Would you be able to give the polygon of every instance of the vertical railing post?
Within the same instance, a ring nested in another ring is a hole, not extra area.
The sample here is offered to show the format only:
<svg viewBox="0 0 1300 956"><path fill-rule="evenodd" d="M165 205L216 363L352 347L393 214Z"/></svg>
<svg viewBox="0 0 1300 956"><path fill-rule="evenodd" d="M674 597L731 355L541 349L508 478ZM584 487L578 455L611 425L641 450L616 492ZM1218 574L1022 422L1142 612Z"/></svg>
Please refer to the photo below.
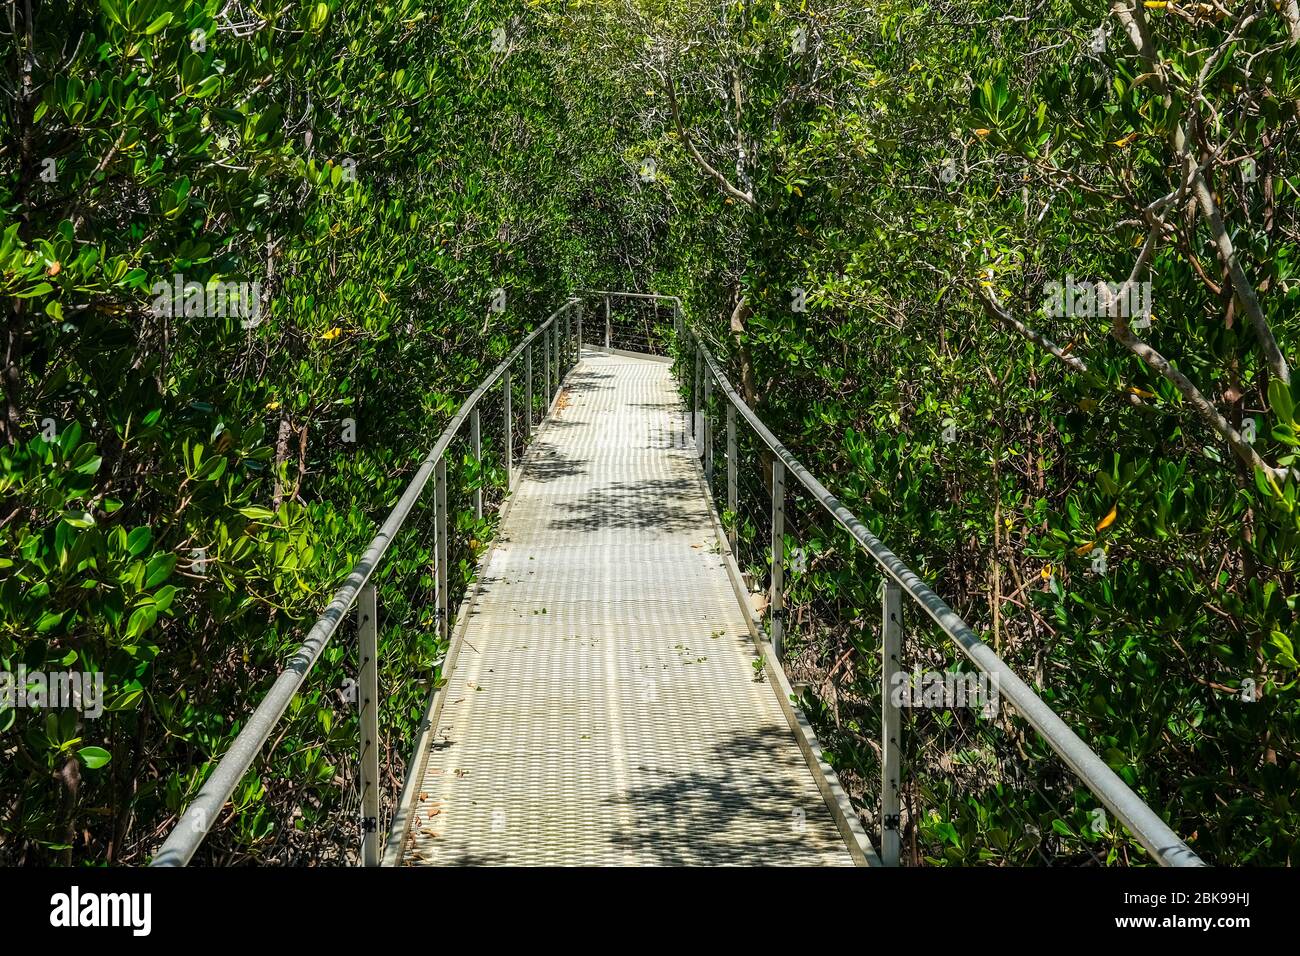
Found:
<svg viewBox="0 0 1300 956"><path fill-rule="evenodd" d="M769 605L771 644L777 661L781 659L784 617L784 526L785 504L785 465L774 456L772 463L771 514L771 591Z"/></svg>
<svg viewBox="0 0 1300 956"><path fill-rule="evenodd" d="M558 389L562 375L563 361L560 348L559 333L559 324L558 319L553 323L549 331L551 343L552 364L553 372L552 389L548 399L553 401L555 393Z"/></svg>
<svg viewBox="0 0 1300 956"><path fill-rule="evenodd" d="M713 430L710 418L710 408L712 393L712 376L706 368L704 379L703 407L704 425L704 470L707 484L711 495L714 463Z"/></svg>
<svg viewBox="0 0 1300 956"><path fill-rule="evenodd" d="M380 865L379 800L379 766L377 648L377 596L375 583L369 581L359 592L357 606L360 666L357 693L360 725L361 821L361 864L367 868Z"/></svg>
<svg viewBox="0 0 1300 956"><path fill-rule="evenodd" d="M697 453L701 453L700 442L701 437L698 433L700 418L701 394L702 362L702 350L700 344L696 341L695 350L695 366L692 393L692 412L691 433L697 447Z"/></svg>
<svg viewBox="0 0 1300 956"><path fill-rule="evenodd" d="M611 332L612 328L611 323L610 296L606 295L604 300L605 308L605 349L611 348Z"/></svg>
<svg viewBox="0 0 1300 956"><path fill-rule="evenodd" d="M524 397L526 413L524 420L524 432L526 441L531 437L533 406L532 359L533 347L531 343L524 350L524 360L525 382Z"/></svg>
<svg viewBox="0 0 1300 956"><path fill-rule="evenodd" d="M445 640L449 635L448 552L448 513L446 467L445 457L440 457L435 468L435 543L436 579L438 632L440 637Z"/></svg>
<svg viewBox="0 0 1300 956"><path fill-rule="evenodd" d="M565 357L565 367L566 371L572 365L573 347L573 338L572 333L573 317L571 311L571 306L566 306L564 314L565 319L563 340L562 345L562 350Z"/></svg>
<svg viewBox="0 0 1300 956"><path fill-rule="evenodd" d="M512 487L512 463L513 456L511 376L510 369L506 368L503 374L504 419L503 424L504 437L503 444L503 456L507 481L506 490L508 494Z"/></svg>
<svg viewBox="0 0 1300 956"><path fill-rule="evenodd" d="M576 335L574 345L574 358L575 364L581 360L581 356L583 340L583 317L584 305L580 300L576 305Z"/></svg>
<svg viewBox="0 0 1300 956"><path fill-rule="evenodd" d="M902 622L902 588L896 581L887 577L882 588L882 643L881 694L882 734L881 823L881 858L886 866L899 866L901 847L900 818L900 767L901 712L898 701L894 699L894 677L901 669Z"/></svg>
<svg viewBox="0 0 1300 956"><path fill-rule="evenodd" d="M471 447L472 457L478 468L479 474L474 493L474 505L476 519L482 520L483 514L482 473L481 468L482 459L481 446L481 430L480 413L477 403L471 411L470 421Z"/></svg>
<svg viewBox="0 0 1300 956"><path fill-rule="evenodd" d="M555 370L554 393L558 393L564 372L564 365L563 352L560 331L560 325L557 321L552 324L552 349L555 360Z"/></svg>
<svg viewBox="0 0 1300 956"><path fill-rule="evenodd" d="M545 370L544 381L545 388L543 406L543 418L549 413L551 392L551 357L548 330L544 329L541 336Z"/></svg>
<svg viewBox="0 0 1300 956"><path fill-rule="evenodd" d="M738 475L736 419L736 408L728 399L727 407L727 507L731 517L731 526L728 532L730 545L734 553L737 547Z"/></svg>

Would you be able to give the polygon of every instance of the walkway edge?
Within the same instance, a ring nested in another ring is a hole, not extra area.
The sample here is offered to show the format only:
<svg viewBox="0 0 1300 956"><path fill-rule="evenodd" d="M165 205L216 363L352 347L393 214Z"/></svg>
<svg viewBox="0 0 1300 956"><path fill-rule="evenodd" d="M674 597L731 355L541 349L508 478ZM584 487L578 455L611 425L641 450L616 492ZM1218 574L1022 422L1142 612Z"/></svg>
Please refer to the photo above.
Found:
<svg viewBox="0 0 1300 956"><path fill-rule="evenodd" d="M403 847L410 833L410 811L427 764L432 736L439 720L445 696L445 684L432 692L407 768L406 777L392 820L381 864L385 867L401 866L403 861ZM450 645L441 672L449 677L453 672L464 643L463 638L469 623L472 609L479 595L484 574L500 543L499 536L515 500L512 489L507 489L498 515L497 532L490 545L479 557L474 581L458 606ZM569 371L556 389L556 396L542 421L533 427L528 445L516 468L510 471L520 473L537 439L548 427L551 421L550 416L573 370Z"/></svg>
<svg viewBox="0 0 1300 956"><path fill-rule="evenodd" d="M724 529L718 517L713 497L708 487L698 458L692 458L695 466L695 476L709 504L710 521L731 585L752 640L764 661L767 683L775 695L829 811L856 866L884 867L835 771L826 759L811 723L794 699L793 690L784 671L759 627L739 568Z"/></svg>

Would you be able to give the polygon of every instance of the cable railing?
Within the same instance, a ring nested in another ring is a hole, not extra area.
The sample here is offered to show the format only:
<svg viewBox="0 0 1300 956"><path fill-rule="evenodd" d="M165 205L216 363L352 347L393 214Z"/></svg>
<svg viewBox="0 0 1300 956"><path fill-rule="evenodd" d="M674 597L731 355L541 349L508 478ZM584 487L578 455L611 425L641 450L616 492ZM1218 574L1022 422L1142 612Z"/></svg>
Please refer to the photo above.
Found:
<svg viewBox="0 0 1300 956"><path fill-rule="evenodd" d="M581 290L578 294L596 298L591 330L595 333L586 344L599 348L616 349L658 356L667 356L671 345L671 335L665 333L660 316L660 303L667 300L663 296L641 293L615 292L600 290Z"/></svg>
<svg viewBox="0 0 1300 956"><path fill-rule="evenodd" d="M678 369L690 402L690 433L695 442L706 481L722 513L734 559L742 563L747 546L751 552L750 571L738 568L752 588L763 570L767 579L763 603L764 639L775 660L783 663L792 599L797 608L833 622L837 609L818 608L805 587L810 565L835 546L810 547L808 536L793 550L787 540L809 534L813 520L825 519L830 528L817 531L819 539L839 534L855 552L866 556L881 577L878 660L868 662L869 677L878 678L878 724L872 719L881 782L875 819L882 862L898 866L902 855L904 764L919 766L919 757L905 748L904 715L909 708L897 691L912 679L905 665L909 657L931 663L942 659L942 651L918 640L924 627L904 628L905 607L931 622L963 654L999 704L1004 702L1035 731L1041 743L1016 741L1020 747L1063 762L1066 775L1081 783L1132 835L1157 863L1164 866L1201 866L1203 861L1165 823L962 618L907 566L793 456L736 391L696 329L686 322L677 296L595 290L584 292L604 305L621 297L671 303ZM959 753L946 757L941 770L951 778L960 770L990 778L988 770L969 770L982 751L964 739ZM605 347L639 350L637 337L621 342L607 319ZM759 464L758 482L741 468L746 444ZM1065 817L1052 795L1039 788L1036 797ZM942 729L949 739L979 735L947 726ZM805 507L795 522L795 492L805 498ZM1003 792L999 769L993 768L994 792ZM756 492L765 493L764 507L752 507ZM1033 822L1025 827L1036 841L1040 828ZM914 834L919 811L909 806Z"/></svg>
<svg viewBox="0 0 1300 956"><path fill-rule="evenodd" d="M385 839L380 823L379 724L378 642L379 604L375 576L432 480L432 506L434 517L434 588L438 637L445 641L449 632L449 524L447 454L452 443L466 429L472 459L483 466L483 423L479 405L499 382L501 391L500 446L507 494L512 485L516 443L529 438L534 424L535 395L541 395L543 419L557 398L567 371L577 362L582 336L582 303L572 297L522 340L463 403L423 461L376 534L231 745L191 801L152 860L153 866L186 866L217 823L223 808L264 747L350 610L356 608L358 643L358 675L355 690L359 721L360 861L363 866L379 866ZM463 504L482 520L484 506L481 473ZM523 358L523 416L511 401L519 386L512 382L512 369ZM534 353L540 351L540 369L534 382Z"/></svg>

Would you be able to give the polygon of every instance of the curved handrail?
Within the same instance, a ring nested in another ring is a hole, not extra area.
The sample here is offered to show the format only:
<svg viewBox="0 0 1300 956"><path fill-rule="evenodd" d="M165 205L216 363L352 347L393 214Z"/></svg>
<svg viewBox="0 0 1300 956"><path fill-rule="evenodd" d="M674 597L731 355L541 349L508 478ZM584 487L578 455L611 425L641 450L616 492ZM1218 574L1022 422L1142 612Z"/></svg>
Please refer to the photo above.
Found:
<svg viewBox="0 0 1300 956"><path fill-rule="evenodd" d="M239 734L174 827L151 862L151 866L183 866L188 863L212 827L220 811L265 744L289 704L386 553L424 489L442 456L481 398L503 376L516 358L565 311L579 302L575 297L569 299L517 345L462 404L418 469L379 530Z"/></svg>
<svg viewBox="0 0 1300 956"><path fill-rule="evenodd" d="M976 667L994 680L1000 697L1008 699L1091 792L1128 828L1162 866L1201 866L1205 864L1139 796L987 645L975 634L963 619L873 534L863 523L793 456L736 391L696 330L684 320L679 296L592 290L586 294L664 299L676 303L675 327L690 336L724 395L773 454L801 482L813 498L834 518L918 606L957 644Z"/></svg>

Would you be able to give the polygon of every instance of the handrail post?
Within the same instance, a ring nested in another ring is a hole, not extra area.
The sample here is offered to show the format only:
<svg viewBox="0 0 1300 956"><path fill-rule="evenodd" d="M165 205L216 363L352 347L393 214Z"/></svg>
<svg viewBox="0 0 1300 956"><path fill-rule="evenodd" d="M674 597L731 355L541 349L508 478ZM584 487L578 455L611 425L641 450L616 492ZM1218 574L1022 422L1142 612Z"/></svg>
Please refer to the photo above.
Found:
<svg viewBox="0 0 1300 956"><path fill-rule="evenodd" d="M506 473L506 492L509 493L512 487L513 442L512 431L511 376L510 371L507 367L502 376L504 405L503 423L504 427L503 452L503 457Z"/></svg>
<svg viewBox="0 0 1300 956"><path fill-rule="evenodd" d="M565 364L566 370L570 365L573 353L572 344L572 319L571 310L566 310L565 317L564 332L562 338L562 350L565 357Z"/></svg>
<svg viewBox="0 0 1300 956"><path fill-rule="evenodd" d="M357 697L359 707L361 799L361 864L367 868L380 865L381 842L379 830L379 761L377 652L377 595L374 583L367 583L358 594L357 613L360 663Z"/></svg>
<svg viewBox="0 0 1300 956"><path fill-rule="evenodd" d="M532 359L532 348L530 344L524 351L525 381L524 398L525 402L524 433L526 441L530 439L532 426L533 404Z"/></svg>
<svg viewBox="0 0 1300 956"><path fill-rule="evenodd" d="M482 479L481 466L482 461L481 444L481 432L480 413L477 404L471 411L470 425L471 437L471 451L472 457L479 469L479 474L474 494L475 519L481 520L483 516L483 499L481 477Z"/></svg>
<svg viewBox="0 0 1300 956"><path fill-rule="evenodd" d="M606 295L604 300L605 308L605 349L611 349L611 323L610 296Z"/></svg>
<svg viewBox="0 0 1300 956"><path fill-rule="evenodd" d="M583 341L583 319L584 305L580 300L576 305L576 339L574 344L575 348L575 363L580 361Z"/></svg>
<svg viewBox="0 0 1300 956"><path fill-rule="evenodd" d="M551 353L548 334L546 330L542 330L541 341L544 359L545 372L544 383L545 387L543 407L543 418L549 414L550 407L552 374L551 369Z"/></svg>
<svg viewBox="0 0 1300 956"><path fill-rule="evenodd" d="M714 468L713 429L710 418L710 405L712 394L710 373L705 369L704 380L703 407L704 425L704 469L706 481L711 495Z"/></svg>
<svg viewBox="0 0 1300 956"><path fill-rule="evenodd" d="M731 547L734 553L737 546L738 476L736 418L736 408L727 400L727 507L732 517L728 536Z"/></svg>
<svg viewBox="0 0 1300 956"><path fill-rule="evenodd" d="M551 326L552 350L555 361L555 377L552 397L558 392L563 375L564 367L559 321Z"/></svg>
<svg viewBox="0 0 1300 956"><path fill-rule="evenodd" d="M692 410L691 433L696 443L697 455L701 451L698 430L700 414L700 389L702 374L702 352L700 344L696 341L696 352L695 371L692 392Z"/></svg>
<svg viewBox="0 0 1300 956"><path fill-rule="evenodd" d="M901 852L900 813L900 767L901 709L893 695L896 675L901 669L902 623L902 588L892 577L886 577L882 589L881 746L881 859L886 866L898 866Z"/></svg>
<svg viewBox="0 0 1300 956"><path fill-rule="evenodd" d="M449 632L448 609L449 605L448 584L448 519L446 465L445 457L440 457L436 466L435 475L434 503L435 507L435 547L438 632L441 639L446 639Z"/></svg>
<svg viewBox="0 0 1300 956"><path fill-rule="evenodd" d="M771 589L769 606L771 642L774 656L778 662L781 658L784 616L784 526L785 504L785 464L774 456L772 464L771 535Z"/></svg>

